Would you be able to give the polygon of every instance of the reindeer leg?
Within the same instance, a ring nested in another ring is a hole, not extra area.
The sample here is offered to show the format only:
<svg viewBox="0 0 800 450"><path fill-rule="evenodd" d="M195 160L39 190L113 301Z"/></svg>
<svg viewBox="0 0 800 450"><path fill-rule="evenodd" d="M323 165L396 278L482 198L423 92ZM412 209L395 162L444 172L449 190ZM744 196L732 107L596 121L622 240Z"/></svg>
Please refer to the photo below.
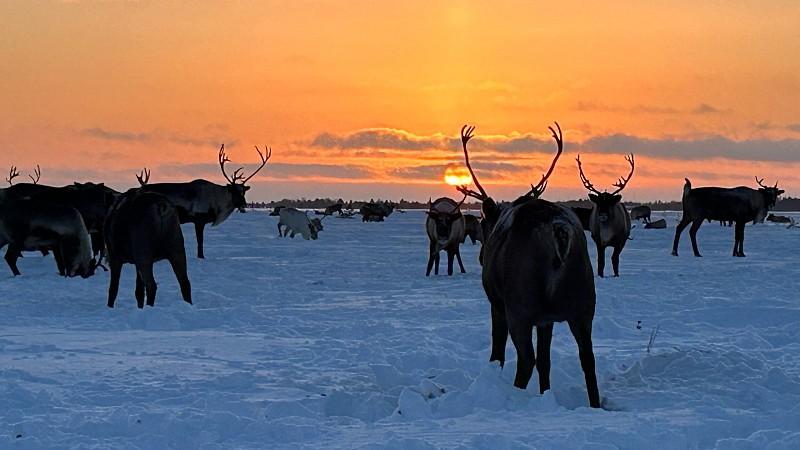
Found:
<svg viewBox="0 0 800 450"><path fill-rule="evenodd" d="M449 249L446 251L448 259L448 263L447 268L448 276L452 276L453 272L454 259L455 253L451 250Z"/></svg>
<svg viewBox="0 0 800 450"><path fill-rule="evenodd" d="M596 242L597 251L598 277L604 277L605 253L605 247L598 242Z"/></svg>
<svg viewBox="0 0 800 450"><path fill-rule="evenodd" d="M60 248L54 248L53 253L54 259L57 265L57 269L60 276L66 276L65 266L62 253Z"/></svg>
<svg viewBox="0 0 800 450"><path fill-rule="evenodd" d="M107 306L113 309L115 302L118 292L119 284L121 274L122 264L117 261L113 259L109 261L110 271L110 279Z"/></svg>
<svg viewBox="0 0 800 450"><path fill-rule="evenodd" d="M620 254L622 250L622 246L615 246L611 257L612 265L615 278L619 276L619 260Z"/></svg>
<svg viewBox="0 0 800 450"><path fill-rule="evenodd" d="M146 261L140 264L136 264L141 268L138 271L141 275L142 280L144 284L147 300L147 305L152 307L156 296L157 286L153 274L153 261Z"/></svg>
<svg viewBox="0 0 800 450"><path fill-rule="evenodd" d="M197 257L203 259L204 259L204 247L203 243L204 239L204 230L206 223L200 222L195 222L195 228L197 244Z"/></svg>
<svg viewBox="0 0 800 450"><path fill-rule="evenodd" d="M548 325L536 325L537 339L537 346L536 351L538 354L538 359L536 365L537 371L539 375L540 394L550 389L550 369L551 365L550 356L550 350L552 338L553 327L553 323L549 323Z"/></svg>
<svg viewBox="0 0 800 450"><path fill-rule="evenodd" d="M499 360L501 368L504 366L505 358L505 351L507 340L509 333L505 313L505 309L502 302L495 301L491 303L492 341L492 349L490 357L490 362Z"/></svg>
<svg viewBox="0 0 800 450"><path fill-rule="evenodd" d="M179 284L183 300L187 303L192 304L191 289L191 285L188 276L185 252L182 248L180 251L176 251L169 259L169 260Z"/></svg>
<svg viewBox="0 0 800 450"><path fill-rule="evenodd" d="M741 257L745 257L743 250L743 246L745 227L745 222L738 221L740 222L736 222L735 229L735 241L734 256Z"/></svg>
<svg viewBox="0 0 800 450"><path fill-rule="evenodd" d="M434 256L434 274L437 275L439 274L440 253L437 248L437 250Z"/></svg>
<svg viewBox="0 0 800 450"><path fill-rule="evenodd" d="M702 224L702 219L698 219L693 222L689 232L692 244L693 252L695 257L700 257L702 256L699 252L697 245L696 236L698 230Z"/></svg>
<svg viewBox="0 0 800 450"><path fill-rule="evenodd" d="M466 273L460 254L460 249L457 248L455 253L458 263L459 264L461 273Z"/></svg>
<svg viewBox="0 0 800 450"><path fill-rule="evenodd" d="M20 250L17 246L13 244L9 244L5 255L5 259L11 270L14 276L19 276L21 274L17 266L16 262L20 255Z"/></svg>
<svg viewBox="0 0 800 450"><path fill-rule="evenodd" d="M600 404L599 394L595 370L595 361L593 352L591 334L592 324L591 320L573 320L568 322L571 331L576 341L578 347L581 366L584 373L590 407L599 408Z"/></svg>
<svg viewBox="0 0 800 450"><path fill-rule="evenodd" d="M429 253L429 257L427 265L426 276L429 276L431 271L433 267L435 256L436 247L435 242L431 242L430 245Z"/></svg>
<svg viewBox="0 0 800 450"><path fill-rule="evenodd" d="M137 307L141 309L145 306L145 287L144 282L141 275L137 269L136 274L135 293L135 297L137 301Z"/></svg>
<svg viewBox="0 0 800 450"><path fill-rule="evenodd" d="M532 375L536 362L532 339L533 326L529 323L523 323L519 319L515 320L511 319L509 324L509 328L512 341L515 347L517 355L517 369L514 384L517 388L526 389Z"/></svg>
<svg viewBox="0 0 800 450"><path fill-rule="evenodd" d="M281 226L280 222L279 224L278 222L277 226L279 237L283 237Z"/></svg>
<svg viewBox="0 0 800 450"><path fill-rule="evenodd" d="M678 256L678 249L680 237L685 228L691 221L684 216L676 228L674 240L673 245L672 256Z"/></svg>

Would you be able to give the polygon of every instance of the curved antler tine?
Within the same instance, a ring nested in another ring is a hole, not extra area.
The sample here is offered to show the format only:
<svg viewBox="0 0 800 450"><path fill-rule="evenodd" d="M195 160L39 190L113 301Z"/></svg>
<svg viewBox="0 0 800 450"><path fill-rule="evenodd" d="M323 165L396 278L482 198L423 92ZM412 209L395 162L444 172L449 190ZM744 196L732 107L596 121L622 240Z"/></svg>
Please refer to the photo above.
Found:
<svg viewBox="0 0 800 450"><path fill-rule="evenodd" d="M619 178L618 182L612 186L619 188L610 194L614 195L622 191L630 180L634 172L635 166L634 153L629 153L631 154L625 156L626 161L628 162L631 167L628 176Z"/></svg>
<svg viewBox="0 0 800 450"><path fill-rule="evenodd" d="M242 184L245 184L254 176L265 166L272 155L271 147L265 146L265 151L266 152L262 153L258 146L255 146L261 160L261 164L251 175L247 177L242 179Z"/></svg>
<svg viewBox="0 0 800 450"><path fill-rule="evenodd" d="M524 195L528 196L532 196L535 198L539 198L544 192L548 183L549 178L552 174L557 162L563 151L563 140L560 125L556 122L554 122L559 131L557 135L552 126L547 127L552 132L552 136L556 142L557 146L557 152L547 172L543 174L542 178L536 186L531 185L531 190Z"/></svg>
<svg viewBox="0 0 800 450"><path fill-rule="evenodd" d="M600 193L593 185L585 175L582 169L582 164L580 158L580 154L578 154L576 158L577 163L579 170L579 176L585 188L591 192L599 195Z"/></svg>
<svg viewBox="0 0 800 450"><path fill-rule="evenodd" d="M225 152L224 143L222 143L219 152L218 159L222 173L228 183L234 184L236 180L229 177L225 170L224 166L226 162L230 162L230 160Z"/></svg>
<svg viewBox="0 0 800 450"><path fill-rule="evenodd" d="M488 196L476 176L470 164L467 146L468 141L473 137L473 133L475 129L475 126L469 126L465 124L461 130L462 145L465 159L465 163L474 183L480 192L480 194L470 190L466 186L462 186L463 189L457 189L466 195L469 195L481 201L487 200Z"/></svg>
<svg viewBox="0 0 800 450"><path fill-rule="evenodd" d="M465 193L464 192L464 196L460 202L451 210L451 214L453 214L461 211L459 211L461 206L465 201L467 197L467 194Z"/></svg>

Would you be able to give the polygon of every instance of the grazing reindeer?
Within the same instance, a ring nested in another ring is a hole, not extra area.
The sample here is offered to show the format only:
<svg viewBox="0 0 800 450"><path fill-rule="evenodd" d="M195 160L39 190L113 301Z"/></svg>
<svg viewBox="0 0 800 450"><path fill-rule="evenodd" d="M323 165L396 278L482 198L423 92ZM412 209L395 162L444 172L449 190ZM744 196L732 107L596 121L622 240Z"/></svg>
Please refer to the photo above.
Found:
<svg viewBox="0 0 800 450"><path fill-rule="evenodd" d="M22 251L53 251L60 268L62 275L70 277L80 276L86 278L93 275L97 266L92 256L91 244L88 231L79 212L71 206L28 199L0 203L0 248L8 244L5 259L15 277L21 274L16 263Z"/></svg>
<svg viewBox="0 0 800 450"><path fill-rule="evenodd" d="M362 215L362 222L381 222L393 212L395 206L391 201L377 202L373 202L371 201L361 206L360 211Z"/></svg>
<svg viewBox="0 0 800 450"><path fill-rule="evenodd" d="M696 240L697 232L704 219L735 222L735 240L733 250L733 257L744 257L743 246L745 224L751 220L754 224L763 221L770 208L774 206L778 197L785 192L777 188L777 183L772 187L765 186L756 176L757 183L761 187L757 190L742 186L734 188L707 187L693 188L688 178L685 179L682 201L683 207L683 216L676 229L672 254L678 257L678 247L681 234L688 224L692 223L689 233L691 239L693 252L696 257L702 256L699 252Z"/></svg>
<svg viewBox="0 0 800 450"><path fill-rule="evenodd" d="M142 185L142 189L167 196L177 209L181 223L194 223L197 242L197 258L204 258L203 236L205 226L210 223L215 226L226 220L235 209L245 213L246 202L244 193L251 188L245 184L266 165L271 156L272 152L268 147L265 154L255 147L261 159L261 165L249 176L245 178L242 174L243 168L236 169L230 177L226 172L224 166L226 162L230 162L225 152L223 143L219 151L218 160L223 175L228 183L224 186L200 179L185 183L168 183L146 184L149 180L149 171L144 171L136 177Z"/></svg>
<svg viewBox="0 0 800 450"><path fill-rule="evenodd" d="M631 220L640 220L646 223L650 223L651 213L652 212L650 207L646 205L640 205L631 209L630 214Z"/></svg>
<svg viewBox="0 0 800 450"><path fill-rule="evenodd" d="M341 201L334 204L327 206L324 211L323 215L328 216L338 212L340 216L342 213L342 209L344 205Z"/></svg>
<svg viewBox="0 0 800 450"><path fill-rule="evenodd" d="M430 275L431 269L434 268L434 273L438 276L440 258L439 253L443 250L447 252L448 260L448 265L447 269L448 275L452 275L454 258L457 258L461 273L465 272L459 249L460 244L464 241L465 231L465 220L460 208L466 198L459 203L447 197L442 197L431 203L429 199L429 209L426 213L426 230L430 241L429 258L427 265L426 276Z"/></svg>
<svg viewBox="0 0 800 450"><path fill-rule="evenodd" d="M192 304L190 283L188 277L184 241L176 207L163 195L134 188L119 197L112 207L104 224L104 231L111 274L107 306L113 309L117 295L123 263L135 264L137 273L135 292L138 307L143 309L146 295L148 306L154 306L157 287L153 274L153 266L155 262L165 259L169 261L179 283L183 299L187 303Z"/></svg>
<svg viewBox="0 0 800 450"><path fill-rule="evenodd" d="M322 231L323 227L320 218L309 219L307 214L295 208L289 207L284 207L279 210L280 219L277 225L280 237L290 236L292 239L297 232L302 235L305 240L316 240L318 237L318 232Z"/></svg>
<svg viewBox="0 0 800 450"><path fill-rule="evenodd" d="M589 229L597 248L598 264L598 273L599 277L604 277L605 249L610 246L614 248L611 259L615 278L619 275L619 257L629 237L631 228L631 220L626 207L620 201L622 197L618 194L624 189L634 173L635 164L633 153L625 157L630 166L630 172L627 177L619 179L614 185L617 189L611 193L598 191L584 174L579 155L576 157L580 178L585 188L590 191L589 198L593 202L593 207L589 222Z"/></svg>
<svg viewBox="0 0 800 450"><path fill-rule="evenodd" d="M461 243L464 243L468 236L474 246L477 242L481 242L481 245L484 241L484 238L480 220L479 218L473 215L469 214L464 214L465 226L465 234L463 239Z"/></svg>
<svg viewBox="0 0 800 450"><path fill-rule="evenodd" d="M538 198L546 188L547 182L563 149L563 138L557 122L558 133L550 126L558 151L549 169L537 185L510 205L500 206L488 195L480 184L469 162L467 144L475 127L462 128L461 136L466 164L479 193L462 186L458 190L481 201L485 242L482 248L483 286L491 306L492 336L492 349L490 360L504 364L507 337L510 333L518 357L517 370L514 385L522 390L527 387L534 367L538 369L540 389L542 393L550 388L550 347L554 322L567 321L578 346L581 365L584 373L590 407L600 407L591 335L595 306L594 282L584 233L576 215L569 209ZM532 344L532 328L536 326L538 362Z"/></svg>
<svg viewBox="0 0 800 450"><path fill-rule="evenodd" d="M106 186L102 183L77 183L57 188L49 187L29 197L37 201L71 206L80 212L91 239L93 253L99 264L104 255L103 225L109 209L116 198L120 193ZM59 266L59 271L63 276L63 267ZM60 262L56 258L57 265Z"/></svg>

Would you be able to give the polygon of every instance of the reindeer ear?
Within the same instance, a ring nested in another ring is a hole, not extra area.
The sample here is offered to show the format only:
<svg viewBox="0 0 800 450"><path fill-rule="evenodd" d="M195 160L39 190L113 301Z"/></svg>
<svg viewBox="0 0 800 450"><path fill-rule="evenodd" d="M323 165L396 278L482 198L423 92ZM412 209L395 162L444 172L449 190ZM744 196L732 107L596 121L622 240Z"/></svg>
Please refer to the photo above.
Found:
<svg viewBox="0 0 800 450"><path fill-rule="evenodd" d="M243 186L243 191L246 192L252 187L249 186Z"/></svg>
<svg viewBox="0 0 800 450"><path fill-rule="evenodd" d="M599 201L599 197L597 195L590 193L589 192L588 196L591 202L597 203Z"/></svg>
<svg viewBox="0 0 800 450"><path fill-rule="evenodd" d="M617 194L613 196L614 203L621 201L622 197L621 195Z"/></svg>

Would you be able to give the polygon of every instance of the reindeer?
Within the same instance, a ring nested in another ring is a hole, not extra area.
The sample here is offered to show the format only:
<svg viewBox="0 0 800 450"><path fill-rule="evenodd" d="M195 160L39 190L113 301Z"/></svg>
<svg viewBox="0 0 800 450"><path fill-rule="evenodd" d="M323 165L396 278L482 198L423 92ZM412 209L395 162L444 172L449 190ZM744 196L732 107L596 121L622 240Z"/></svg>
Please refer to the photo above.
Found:
<svg viewBox="0 0 800 450"><path fill-rule="evenodd" d="M645 224L650 222L651 214L651 208L646 205L640 205L631 209L630 214L631 220L642 220Z"/></svg>
<svg viewBox="0 0 800 450"><path fill-rule="evenodd" d="M333 204L326 207L323 214L325 216L333 215L333 214L338 212L340 216L342 213L342 209L344 205L342 201Z"/></svg>
<svg viewBox="0 0 800 450"><path fill-rule="evenodd" d="M465 233L461 243L465 242L468 236L474 246L477 242L481 242L481 245L484 241L483 232L481 227L481 223L479 218L473 215L469 214L464 214L465 226Z"/></svg>
<svg viewBox="0 0 800 450"><path fill-rule="evenodd" d="M103 224L106 218L108 211L115 199L120 193L106 186L102 183L80 183L76 183L62 187L48 187L29 197L37 201L66 205L73 207L80 213L91 238L91 246L93 254L97 259L98 263L102 260L105 248L103 234ZM59 271L63 276L63 268L56 257L56 261L59 266ZM100 264L98 267L106 268Z"/></svg>
<svg viewBox="0 0 800 450"><path fill-rule="evenodd" d="M237 209L241 212L245 212L246 205L245 194L251 187L245 184L266 165L272 154L271 148L267 147L264 153L256 146L261 162L260 166L248 177L243 176L241 167L236 169L230 177L225 170L225 164L230 161L225 152L224 143L219 150L218 161L223 175L228 183L224 186L203 179L199 179L186 183L167 183L149 184L149 171L143 171L137 178L145 191L159 193L166 196L176 207L181 223L194 223L197 242L197 258L204 258L203 236L205 226L210 223L214 226L218 225L227 219L233 211Z"/></svg>
<svg viewBox="0 0 800 450"><path fill-rule="evenodd" d="M595 306L595 289L585 236L579 220L571 210L539 198L546 188L548 180L563 150L563 139L560 127L556 122L557 134L553 127L549 127L558 149L550 168L537 185L531 185L531 190L509 205L499 205L484 190L470 165L467 144L473 135L474 127L463 126L461 133L465 162L479 193L462 186L456 189L482 202L483 227L485 240L481 254L483 286L491 306L492 348L490 359L504 365L506 341L510 333L518 356L517 370L514 385L522 390L527 387L534 367L538 369L540 393L550 389L550 347L554 322L567 321L578 346L580 360L586 382L590 407L600 407L591 335ZM532 329L536 326L538 362L532 344Z"/></svg>
<svg viewBox="0 0 800 450"><path fill-rule="evenodd" d="M69 277L79 276L86 278L94 274L97 264L92 257L91 243L88 232L80 213L74 207L57 203L50 203L29 199L0 202L0 249L8 244L5 259L15 277L21 274L16 263L22 251L53 251L63 275Z"/></svg>
<svg viewBox="0 0 800 450"><path fill-rule="evenodd" d="M627 177L621 178L614 185L617 189L610 193L606 191L601 192L596 189L584 174L579 154L576 159L579 170L580 178L585 188L590 191L589 198L593 202L593 207L589 222L589 230L596 245L598 260L598 268L597 272L600 277L604 277L605 249L610 246L614 248L611 259L615 278L619 276L619 257L629 237L631 228L631 222L629 214L624 204L620 202L622 196L618 194L624 189L634 173L635 164L633 153L625 157L630 166L630 171Z"/></svg>
<svg viewBox="0 0 800 450"><path fill-rule="evenodd" d="M371 201L361 206L360 211L362 215L362 222L381 222L394 211L395 206L391 201L377 202L373 202Z"/></svg>
<svg viewBox="0 0 800 450"><path fill-rule="evenodd" d="M183 300L192 305L191 286L188 277L184 241L177 209L164 195L139 189L131 189L119 197L114 203L104 224L104 235L108 253L108 259L111 273L107 306L113 309L117 295L123 263L133 263L136 267L136 281L135 296L138 308L143 308L146 294L148 306L154 306L157 287L153 274L153 266L155 262L165 259L169 261L179 283Z"/></svg>
<svg viewBox="0 0 800 450"><path fill-rule="evenodd" d="M310 220L307 214L295 208L289 207L284 207L279 210L279 214L280 218L277 226L280 237L290 236L292 239L296 233L300 233L305 240L316 240L318 237L318 232L323 230L322 221L316 218Z"/></svg>
<svg viewBox="0 0 800 450"><path fill-rule="evenodd" d="M756 178L756 182L761 187L757 190L742 186L734 188L707 187L693 188L689 179L685 179L682 201L683 207L683 216L676 229L672 254L678 257L678 247L681 234L688 224L692 223L689 233L691 239L693 252L696 257L701 257L697 246L696 237L697 231L705 219L724 221L735 221L733 257L745 257L743 250L744 231L746 223L751 221L755 224L764 220L770 208L774 206L778 197L786 191L778 189L777 181L773 187L764 186L763 179Z"/></svg>
<svg viewBox="0 0 800 450"><path fill-rule="evenodd" d="M457 258L461 273L466 273L460 254L459 245L464 241L465 231L465 220L460 208L466 198L466 194L460 203L446 197L439 198L434 202L429 201L429 209L426 213L426 230L430 241L429 258L427 265L426 276L430 275L431 269L434 268L434 273L438 275L440 258L439 253L444 249L448 254L448 275L453 275L454 256Z"/></svg>

